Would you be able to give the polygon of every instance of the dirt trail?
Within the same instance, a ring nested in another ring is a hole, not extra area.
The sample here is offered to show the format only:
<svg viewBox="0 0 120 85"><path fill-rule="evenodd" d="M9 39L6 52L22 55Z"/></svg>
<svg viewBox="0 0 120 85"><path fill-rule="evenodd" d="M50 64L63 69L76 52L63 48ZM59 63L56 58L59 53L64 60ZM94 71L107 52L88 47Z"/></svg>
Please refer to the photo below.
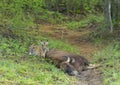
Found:
<svg viewBox="0 0 120 85"><path fill-rule="evenodd" d="M90 58L90 61L92 59L92 55L101 48L97 46L96 46L91 43L90 42L88 38L86 38L90 35L87 35L91 32L89 30L75 31L66 29L65 27L56 26L52 25L44 25L43 24L42 29L43 27L42 32L40 28L39 30L41 31L44 36L50 36L56 39L60 39L63 38L63 40L66 40L71 44L80 48L80 54L86 56L88 57L86 58ZM63 35L62 36L62 31L64 31Z"/></svg>
<svg viewBox="0 0 120 85"><path fill-rule="evenodd" d="M100 49L99 47L94 45L91 42L90 44L90 40L86 37L90 36L88 35L90 31L88 30L75 31L66 29L65 27L56 26L52 25L44 25L43 24L42 29L36 29L40 31L38 32L41 32L42 35L46 36L50 36L56 39L61 39L66 40L71 44L76 46L80 48L80 54L84 56L86 56L86 58L90 61L94 60L93 59L93 57L92 57L94 53ZM77 76L78 80L75 84L76 85L104 85L100 82L102 82L102 75L100 71L98 70L100 69L90 69L92 70L83 71L79 77L78 78Z"/></svg>

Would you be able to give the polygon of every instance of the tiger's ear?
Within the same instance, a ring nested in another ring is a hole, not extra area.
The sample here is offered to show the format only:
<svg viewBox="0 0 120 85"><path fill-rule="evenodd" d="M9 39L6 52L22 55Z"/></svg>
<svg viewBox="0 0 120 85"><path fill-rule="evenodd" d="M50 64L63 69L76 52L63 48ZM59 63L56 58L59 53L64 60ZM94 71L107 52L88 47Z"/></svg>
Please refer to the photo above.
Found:
<svg viewBox="0 0 120 85"><path fill-rule="evenodd" d="M49 43L47 39L45 43L47 46Z"/></svg>
<svg viewBox="0 0 120 85"><path fill-rule="evenodd" d="M41 40L40 39L40 44L43 45L45 43Z"/></svg>

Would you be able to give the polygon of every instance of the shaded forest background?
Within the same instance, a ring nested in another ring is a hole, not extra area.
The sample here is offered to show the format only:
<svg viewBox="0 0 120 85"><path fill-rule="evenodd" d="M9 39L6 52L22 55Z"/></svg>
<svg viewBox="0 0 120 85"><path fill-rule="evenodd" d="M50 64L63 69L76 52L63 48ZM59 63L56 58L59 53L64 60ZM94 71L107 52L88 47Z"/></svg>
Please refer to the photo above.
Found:
<svg viewBox="0 0 120 85"><path fill-rule="evenodd" d="M41 24L42 22L55 23L65 23L69 21L79 21L84 18L91 15L92 16L88 18L92 18L90 22L97 23L95 22L98 21L99 21L99 17L103 17L102 16L106 19L104 19L102 24L106 25L106 26L108 27L101 27L103 28L102 30L108 29L109 30L108 26L107 25L109 25L109 5L110 7L110 16L112 20L113 28L116 27L116 29L119 27L120 23L120 19L119 15L120 15L119 11L120 9L119 4L120 6L120 1L118 0L97 0L89 0L91 1L85 0L33 0L21 0L23 1L17 0L2 0L0 4L0 10L1 12L0 17L4 24L5 19L9 21L5 23L11 25L8 27L12 28L16 28L30 27L34 25L32 24ZM85 22L88 23L90 23L89 22ZM101 21L102 23L102 20Z"/></svg>

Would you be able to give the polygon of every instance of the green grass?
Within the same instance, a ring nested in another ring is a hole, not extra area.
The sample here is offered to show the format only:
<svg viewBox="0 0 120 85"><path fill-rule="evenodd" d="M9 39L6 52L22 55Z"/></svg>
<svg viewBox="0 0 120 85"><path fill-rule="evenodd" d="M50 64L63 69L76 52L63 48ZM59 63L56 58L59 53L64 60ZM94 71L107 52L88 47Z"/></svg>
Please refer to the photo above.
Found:
<svg viewBox="0 0 120 85"><path fill-rule="evenodd" d="M67 20L67 17L61 13L52 11L44 10L42 11L41 11L43 15L41 16L37 15L40 16L37 18L45 22L56 24L62 23Z"/></svg>
<svg viewBox="0 0 120 85"><path fill-rule="evenodd" d="M28 84L26 85L60 85L60 84L64 85L68 85L70 82L70 78L61 71L54 66L44 61L45 62L41 62L37 60L39 59L32 57L34 58L26 58L28 59L24 61L20 60L19 59L19 63L16 62L10 59L4 59L0 60L0 74L1 78L0 80L0 84L4 85L5 84L10 85L14 85L19 84L24 85Z"/></svg>
<svg viewBox="0 0 120 85"><path fill-rule="evenodd" d="M79 21L71 21L65 24L68 28L69 29L74 30L78 30L85 27L89 26L89 25L94 23L95 24L96 23L97 24L103 21L103 16L96 15L98 16L94 15L88 15L88 16L84 18Z"/></svg>
<svg viewBox="0 0 120 85"><path fill-rule="evenodd" d="M73 53L80 54L80 49L77 48L79 47L71 46L68 42L64 42L59 40L49 39L50 45L49 44L50 48L60 49L61 50L67 51Z"/></svg>
<svg viewBox="0 0 120 85"><path fill-rule="evenodd" d="M120 70L119 72L120 66L120 50L119 52L120 47L120 43L116 42L113 44L111 44L108 46L103 50L99 52L98 52L94 55L95 61L96 62L101 64L102 66L102 68L101 68L104 74L104 81L105 85L120 85L119 78L120 80Z"/></svg>

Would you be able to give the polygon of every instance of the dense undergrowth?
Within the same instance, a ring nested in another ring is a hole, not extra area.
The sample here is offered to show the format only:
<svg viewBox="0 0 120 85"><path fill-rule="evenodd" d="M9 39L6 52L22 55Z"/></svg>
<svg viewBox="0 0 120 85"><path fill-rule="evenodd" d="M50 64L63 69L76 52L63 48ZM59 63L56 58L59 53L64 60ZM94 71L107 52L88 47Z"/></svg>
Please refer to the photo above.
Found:
<svg viewBox="0 0 120 85"><path fill-rule="evenodd" d="M76 20L73 20L66 23L65 24L69 29L74 30L80 30L81 28L85 28L89 26L89 27L93 25L93 26L100 23L104 20L103 16L99 15L89 15L85 17L84 18L79 20L80 21Z"/></svg>
<svg viewBox="0 0 120 85"><path fill-rule="evenodd" d="M95 62L99 63L103 66L102 67L101 69L104 75L104 81L105 85L120 85L119 78L120 80L120 70L119 72L120 66L120 43L116 41L116 42L113 43L108 45L106 48L101 51L97 52L94 56L95 60Z"/></svg>

